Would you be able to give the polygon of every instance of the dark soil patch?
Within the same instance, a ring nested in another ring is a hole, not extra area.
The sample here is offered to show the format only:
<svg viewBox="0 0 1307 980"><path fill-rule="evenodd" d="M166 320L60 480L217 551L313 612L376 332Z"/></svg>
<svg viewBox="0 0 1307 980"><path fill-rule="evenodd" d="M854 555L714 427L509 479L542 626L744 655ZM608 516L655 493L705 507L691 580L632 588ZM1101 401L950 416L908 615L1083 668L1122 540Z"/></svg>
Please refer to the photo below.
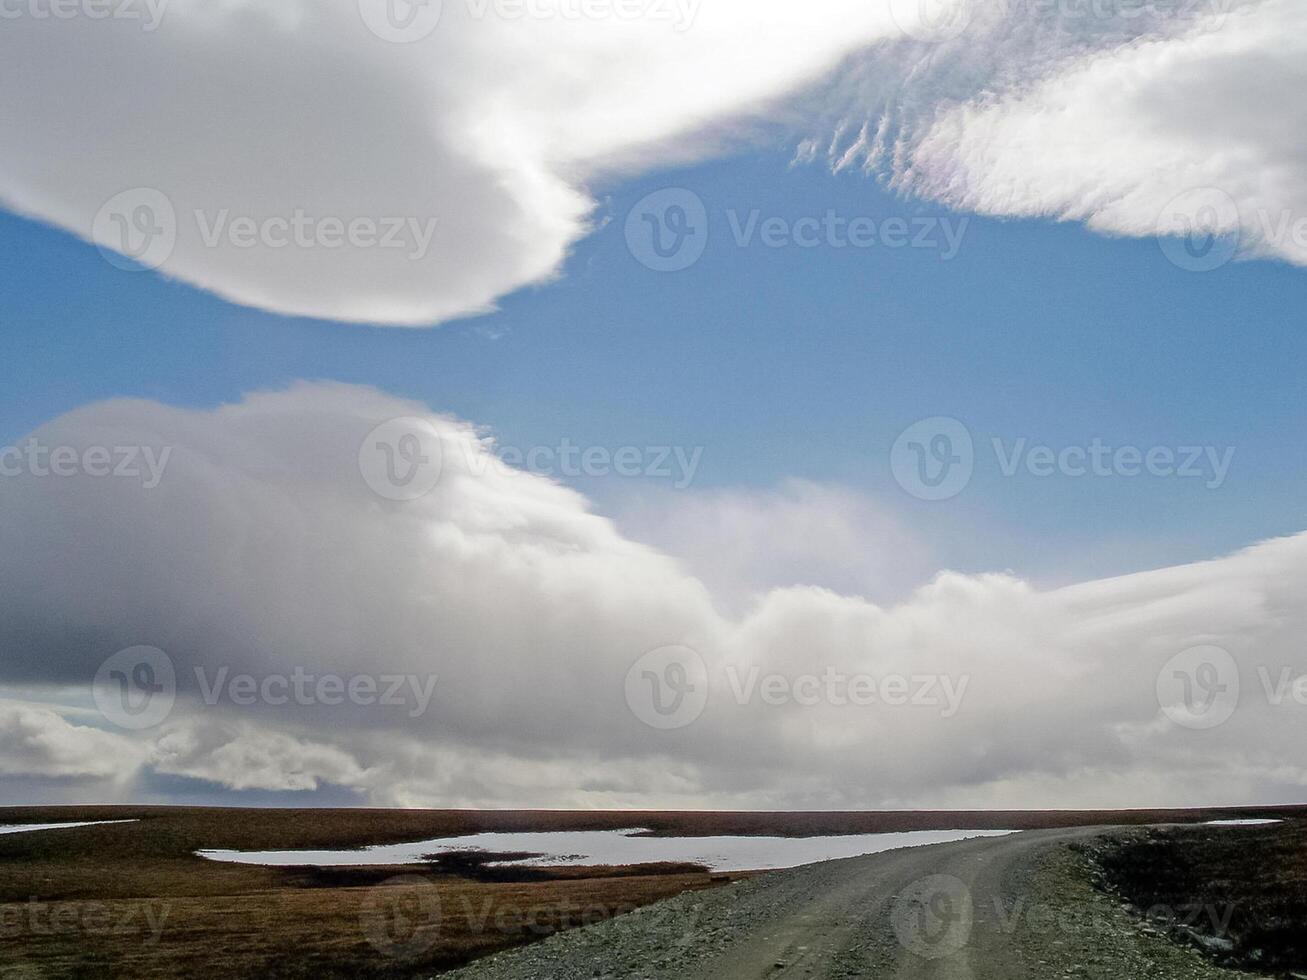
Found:
<svg viewBox="0 0 1307 980"><path fill-rule="evenodd" d="M1307 973L1307 820L1292 820L1276 825L1237 827L1193 827L1143 830L1102 842L1091 855L1104 874L1104 885L1129 902L1145 921L1176 939L1196 946L1221 965L1276 974Z"/></svg>

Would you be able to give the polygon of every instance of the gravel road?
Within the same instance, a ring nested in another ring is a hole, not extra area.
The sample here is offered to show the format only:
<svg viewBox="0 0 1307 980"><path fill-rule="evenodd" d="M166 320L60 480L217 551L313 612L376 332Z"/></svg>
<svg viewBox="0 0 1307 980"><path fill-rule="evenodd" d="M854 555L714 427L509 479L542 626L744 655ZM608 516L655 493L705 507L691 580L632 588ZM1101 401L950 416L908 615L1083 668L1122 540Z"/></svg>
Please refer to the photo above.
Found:
<svg viewBox="0 0 1307 980"><path fill-rule="evenodd" d="M1216 968L1194 950L1171 941L1091 884L1092 869L1084 855L1068 846L1103 834L1101 828L1043 831L912 848L775 872L712 891L680 896L598 925L560 934L534 946L494 956L446 976L460 980L618 980L758 980L878 978L905 980L998 980L1081 978L1102 980L1247 980L1247 975Z"/></svg>

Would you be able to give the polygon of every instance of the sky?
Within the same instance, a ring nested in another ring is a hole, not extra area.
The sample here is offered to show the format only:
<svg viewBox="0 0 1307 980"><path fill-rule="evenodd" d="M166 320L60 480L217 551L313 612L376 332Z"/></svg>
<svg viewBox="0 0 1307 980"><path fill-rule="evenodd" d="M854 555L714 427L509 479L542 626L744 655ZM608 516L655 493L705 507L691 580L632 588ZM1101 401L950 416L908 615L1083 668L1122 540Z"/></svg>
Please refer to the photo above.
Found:
<svg viewBox="0 0 1307 980"><path fill-rule="evenodd" d="M689 492L731 488L766 491L789 479L836 484L876 498L908 524L949 523L952 534L933 542L944 565L970 571L1013 570L1046 581L1076 580L1217 555L1247 542L1300 530L1307 452L1289 437L1307 418L1299 384L1307 339L1300 328L1307 278L1283 261L1243 261L1200 276L1171 265L1155 242L1104 238L1073 224L981 218L906 199L860 175L836 174L772 149L619 183L602 191L605 226L579 243L556 282L511 294L498 311L423 330L392 330L282 317L234 306L149 272L123 273L69 234L9 215L4 220L7 277L4 283L3 436L13 442L42 421L97 399L134 395L186 407L211 407L304 378L372 385L486 425L508 446L622 445L704 447ZM1213 490L1206 479L1006 477L992 451L963 495L946 502L919 502L895 483L887 460L895 439L910 423L932 416L956 416L983 442L1027 440L1060 448L1101 438L1108 444L1235 447L1228 479ZM744 223L752 211L789 220L826 215L947 219L963 230L956 255L944 260L939 249L738 246L727 213ZM690 187L710 205L721 226L701 260L683 272L655 273L630 256L621 222L639 198L665 187ZM682 479L589 477L573 468L553 474L613 507ZM962 528L983 528L979 542L955 540Z"/></svg>
<svg viewBox="0 0 1307 980"><path fill-rule="evenodd" d="M1301 140L1266 95L1302 82L1300 12L1285 2L1153 5L1092 17L1055 4L1033 19L961 2L940 22L902 4L761 5L740 41L738 5L646 6L637 20L567 19L563 3L516 20L449 2L430 33L399 37L368 0L343 14L291 3L275 16L238 1L208 9L175 0L148 31L141 23L15 16L0 36L15 82L0 102L0 205L0 446L77 446L80 471L53 478L15 451L3 479L0 725L16 747L0 763L0 801L158 800L425 805L1085 805L1293 801L1307 775L1264 748L1293 725L1270 679L1300 663L1303 450L1307 212ZM299 670L399 684L398 705L213 694L217 677L279 682ZM231 222L296 216L393 222L402 247L279 244ZM828 674L935 679L923 703L852 713L845 681L804 704L795 679ZM168 714L140 729L104 706L113 661L126 684L171 674ZM1243 708L1210 729L1167 701L1161 686L1184 675L1219 702L1243 681ZM434 482L412 498L362 450L378 437L402 467L414 445L441 458ZM639 709L646 675L711 696L684 725ZM94 476L87 446L141 448L135 481ZM167 230L131 262L118 233L144 216ZM772 672L789 694L772 698L747 679ZM111 83L67 94L97 71Z"/></svg>

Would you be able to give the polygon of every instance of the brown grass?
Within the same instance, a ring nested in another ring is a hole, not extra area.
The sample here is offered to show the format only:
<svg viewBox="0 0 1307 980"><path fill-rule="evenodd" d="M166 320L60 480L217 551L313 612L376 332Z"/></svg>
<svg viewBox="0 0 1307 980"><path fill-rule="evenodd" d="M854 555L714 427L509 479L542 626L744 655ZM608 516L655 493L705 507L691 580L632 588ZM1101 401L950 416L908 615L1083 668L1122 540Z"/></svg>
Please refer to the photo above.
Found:
<svg viewBox="0 0 1307 980"><path fill-rule="evenodd" d="M264 848L341 847L468 833L483 829L576 826L568 817L402 811L80 807L0 809L2 824L133 818L135 823L0 836L0 976L101 978L242 977L414 977L457 966L483 955L536 940L555 931L605 919L681 892L721 885L734 878L683 865L548 870L483 868L481 862L450 859L426 866L345 869L271 868L206 861L192 854L198 847ZM394 944L394 930L406 937L405 914L418 928L415 942ZM631 826L629 822L586 819L584 826Z"/></svg>
<svg viewBox="0 0 1307 980"><path fill-rule="evenodd" d="M6 940L0 944L0 964L36 966L41 977L163 978L182 977L413 977L456 966L474 958L541 938L556 930L595 922L686 890L710 886L708 874L629 876L538 882L492 884L418 873L405 868L388 870L403 877L396 883L309 888L291 886L243 894L157 899L42 903L40 918L31 919L26 906L18 906L18 918L0 919ZM396 925L406 907L413 926Z"/></svg>

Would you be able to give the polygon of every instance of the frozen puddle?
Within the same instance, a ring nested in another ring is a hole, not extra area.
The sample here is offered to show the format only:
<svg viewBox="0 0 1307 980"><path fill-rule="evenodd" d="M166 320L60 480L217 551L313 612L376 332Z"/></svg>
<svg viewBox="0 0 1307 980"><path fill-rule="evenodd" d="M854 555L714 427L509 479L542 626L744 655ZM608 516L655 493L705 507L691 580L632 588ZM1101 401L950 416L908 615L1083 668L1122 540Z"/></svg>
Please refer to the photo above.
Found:
<svg viewBox="0 0 1307 980"><path fill-rule="evenodd" d="M1224 820L1213 820L1204 822L1206 826L1225 826L1229 827L1240 826L1260 826L1280 823L1281 821L1277 819L1226 819Z"/></svg>
<svg viewBox="0 0 1307 980"><path fill-rule="evenodd" d="M526 853L540 856L490 863L514 867L624 865L666 862L699 864L716 871L771 870L913 846L1011 834L1015 831L997 830L923 831L801 838L741 836L695 837L661 837L635 836L646 831L634 829L609 831L516 833L488 833L368 847L360 850L245 851L204 850L197 853L212 860L276 866L356 866L424 863L426 856L454 852Z"/></svg>
<svg viewBox="0 0 1307 980"><path fill-rule="evenodd" d="M0 825L0 834L7 834L59 829L65 829L89 826L136 822L133 820L117 820L113 821L97 821L33 824L22 824Z"/></svg>

